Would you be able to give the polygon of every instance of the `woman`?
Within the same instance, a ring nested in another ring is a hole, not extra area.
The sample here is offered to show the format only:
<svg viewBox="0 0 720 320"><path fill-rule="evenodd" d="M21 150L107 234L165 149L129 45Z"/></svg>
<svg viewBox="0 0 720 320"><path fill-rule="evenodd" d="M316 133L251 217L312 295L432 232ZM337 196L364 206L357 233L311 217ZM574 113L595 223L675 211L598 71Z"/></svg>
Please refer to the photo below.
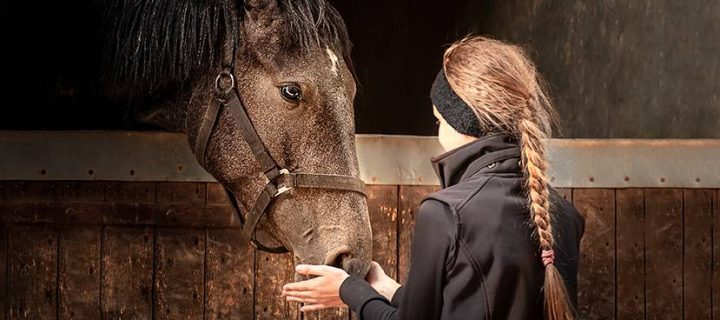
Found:
<svg viewBox="0 0 720 320"><path fill-rule="evenodd" d="M303 312L348 304L363 319L569 319L575 317L577 265L584 221L572 205L557 195L548 185L546 152L543 140L550 136L553 111L533 64L518 47L482 37L470 37L455 44L445 51L442 69L438 74L431 90L433 112L439 123L438 138L446 152L432 160L443 188L425 199L419 209L411 252L411 263L407 285L401 286L386 275L377 263L373 264L366 281L348 275L343 270L325 266L298 265L297 273L318 276L310 280L286 285L282 291L288 300L303 302Z"/></svg>

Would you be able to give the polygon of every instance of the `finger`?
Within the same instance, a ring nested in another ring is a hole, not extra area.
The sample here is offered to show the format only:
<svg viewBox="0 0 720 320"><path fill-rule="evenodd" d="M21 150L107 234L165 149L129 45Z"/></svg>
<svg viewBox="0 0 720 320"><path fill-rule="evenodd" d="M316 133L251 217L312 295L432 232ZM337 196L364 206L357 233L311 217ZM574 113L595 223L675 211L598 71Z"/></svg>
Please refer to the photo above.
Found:
<svg viewBox="0 0 720 320"><path fill-rule="evenodd" d="M298 297L292 296L286 296L286 301L303 302L303 299Z"/></svg>
<svg viewBox="0 0 720 320"><path fill-rule="evenodd" d="M305 291L312 290L316 288L323 283L327 278L321 276L311 279L293 283L290 283L283 286L283 290L288 291L299 291L297 290Z"/></svg>
<svg viewBox="0 0 720 320"><path fill-rule="evenodd" d="M300 310L302 312L310 312L314 311L321 310L328 308L329 307L323 304L309 304L311 305L306 305L301 307Z"/></svg>
<svg viewBox="0 0 720 320"><path fill-rule="evenodd" d="M305 275L315 275L319 276L331 274L335 271L340 269L324 265L306 265L302 264L295 267L297 273Z"/></svg>
<svg viewBox="0 0 720 320"><path fill-rule="evenodd" d="M305 299L312 299L321 297L322 295L316 292L308 291L295 291L293 292L289 292L284 296L289 297L293 297Z"/></svg>
<svg viewBox="0 0 720 320"><path fill-rule="evenodd" d="M286 298L286 302L287 301L299 302L309 304L314 304L318 302L318 300L313 298L306 298L294 296L287 296Z"/></svg>
<svg viewBox="0 0 720 320"><path fill-rule="evenodd" d="M311 290L315 288L322 283L325 279L321 277L317 277L319 278L314 278L309 280L299 281L301 282L290 283L283 286L283 291L306 291Z"/></svg>

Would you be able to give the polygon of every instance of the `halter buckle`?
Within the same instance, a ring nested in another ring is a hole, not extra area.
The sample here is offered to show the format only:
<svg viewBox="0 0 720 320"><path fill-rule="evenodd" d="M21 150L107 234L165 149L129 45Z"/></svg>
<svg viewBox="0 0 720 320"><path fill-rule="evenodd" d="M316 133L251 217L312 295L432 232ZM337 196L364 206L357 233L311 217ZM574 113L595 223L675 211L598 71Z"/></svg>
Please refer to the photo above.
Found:
<svg viewBox="0 0 720 320"><path fill-rule="evenodd" d="M226 69L220 72L217 76L215 80L215 86L214 88L217 94L223 98L230 93L233 88L234 88L236 84L235 79L231 71Z"/></svg>
<svg viewBox="0 0 720 320"><path fill-rule="evenodd" d="M277 191L273 196L273 198L275 198L293 189L293 187L292 186L280 185L282 186L278 186ZM288 175L290 174L289 170L285 169L280 169L282 170L279 170L280 175Z"/></svg>

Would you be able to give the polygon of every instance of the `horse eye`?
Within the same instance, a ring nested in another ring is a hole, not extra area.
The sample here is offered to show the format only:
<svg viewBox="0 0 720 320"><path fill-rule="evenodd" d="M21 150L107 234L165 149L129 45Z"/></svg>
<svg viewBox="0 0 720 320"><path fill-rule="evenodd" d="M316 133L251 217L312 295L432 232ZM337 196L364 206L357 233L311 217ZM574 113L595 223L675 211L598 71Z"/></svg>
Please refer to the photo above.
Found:
<svg viewBox="0 0 720 320"><path fill-rule="evenodd" d="M285 84L280 87L280 92L283 98L287 101L293 103L299 103L302 99L302 92L300 88L297 84Z"/></svg>

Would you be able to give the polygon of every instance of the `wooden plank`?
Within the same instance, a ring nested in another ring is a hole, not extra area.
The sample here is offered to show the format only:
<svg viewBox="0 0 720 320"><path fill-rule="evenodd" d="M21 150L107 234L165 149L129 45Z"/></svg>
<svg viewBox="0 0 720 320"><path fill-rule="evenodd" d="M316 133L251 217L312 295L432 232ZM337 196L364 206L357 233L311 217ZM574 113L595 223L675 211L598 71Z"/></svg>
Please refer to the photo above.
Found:
<svg viewBox="0 0 720 320"><path fill-rule="evenodd" d="M440 186L400 186L399 191L399 200L398 209L399 215L398 240L398 281L405 284L409 272L410 264L410 251L415 225L415 216L424 197L429 194L438 190Z"/></svg>
<svg viewBox="0 0 720 320"><path fill-rule="evenodd" d="M0 201L7 201L9 200L10 192L10 187L11 185L9 181L0 181Z"/></svg>
<svg viewBox="0 0 720 320"><path fill-rule="evenodd" d="M57 184L52 182L40 181L11 181L9 193L7 199L11 201L53 201L57 200Z"/></svg>
<svg viewBox="0 0 720 320"><path fill-rule="evenodd" d="M57 233L57 229L49 227L37 227L17 226L9 228L8 275L8 319L44 319L48 317L54 318L57 314Z"/></svg>
<svg viewBox="0 0 720 320"><path fill-rule="evenodd" d="M206 319L212 320L227 319L253 319L253 307L254 285L253 281L254 251L239 230L207 230L207 245L206 256L207 266L205 274Z"/></svg>
<svg viewBox="0 0 720 320"><path fill-rule="evenodd" d="M303 320L348 320L350 317L350 310L346 307L341 308L335 308L322 310L303 314Z"/></svg>
<svg viewBox="0 0 720 320"><path fill-rule="evenodd" d="M155 274L155 290L156 294L155 307L157 319L202 319L204 315L204 281L205 249L205 231L189 229L168 229L164 228L157 231Z"/></svg>
<svg viewBox="0 0 720 320"><path fill-rule="evenodd" d="M106 227L104 231L102 252L101 293L101 307L103 319L148 319L152 317L152 307L153 295L152 291L153 253L153 229L138 227Z"/></svg>
<svg viewBox="0 0 720 320"><path fill-rule="evenodd" d="M58 192L58 201L91 202L101 202L105 200L105 183L100 181L68 181L57 183Z"/></svg>
<svg viewBox="0 0 720 320"><path fill-rule="evenodd" d="M689 189L684 191L684 207L683 212L684 216L683 231L684 254L683 259L683 314L685 319L712 319L712 307L711 302L712 292L712 201L714 190L695 190Z"/></svg>
<svg viewBox="0 0 720 320"><path fill-rule="evenodd" d="M0 202L0 220L6 223L41 224L96 225L100 224L111 225L144 226L175 226L194 227L237 228L239 224L237 217L230 207L224 206L210 206L187 204L161 204L117 203L37 202Z"/></svg>
<svg viewBox="0 0 720 320"><path fill-rule="evenodd" d="M682 318L682 267L683 247L682 209L683 195L682 190L672 189L646 189L645 194L645 213L647 232L645 240L646 246L645 252L646 256L646 319L677 319Z"/></svg>
<svg viewBox="0 0 720 320"><path fill-rule="evenodd" d="M175 226L194 227L239 228L239 222L235 214L230 207L222 206L210 206L187 204L114 204L114 211L109 211L107 215L103 218L106 224L130 225L139 224L162 226Z"/></svg>
<svg viewBox="0 0 720 320"><path fill-rule="evenodd" d="M100 255L101 227L67 227L62 229L60 233L59 268L59 280L60 307L59 314L62 319L100 319Z"/></svg>
<svg viewBox="0 0 720 320"><path fill-rule="evenodd" d="M8 229L6 225L2 224L0 226L0 319L7 320L7 311L9 295L7 289L8 291L8 273L7 275L8 267Z"/></svg>
<svg viewBox="0 0 720 320"><path fill-rule="evenodd" d="M616 209L617 229L616 233L617 299L616 311L617 319L643 319L645 306L645 275L644 244L645 231L644 208L644 195L642 189L617 189L616 194Z"/></svg>
<svg viewBox="0 0 720 320"><path fill-rule="evenodd" d="M174 182L157 182L157 203L190 204L206 204L206 183Z"/></svg>
<svg viewBox="0 0 720 320"><path fill-rule="evenodd" d="M581 260L579 264L578 279L578 304L580 315L588 319L604 319L615 313L615 191L611 189L574 189L573 194L573 200L575 207L585 216L585 233L581 245Z"/></svg>
<svg viewBox="0 0 720 320"><path fill-rule="evenodd" d="M294 282L294 264L291 254L272 254L260 251L256 251L255 284L256 282L255 310L255 319L301 319L298 303L288 302L281 295L283 285L287 283Z"/></svg>
<svg viewBox="0 0 720 320"><path fill-rule="evenodd" d="M104 213L114 209L114 205L107 203L80 203L51 201L53 202L4 202L0 203L0 218L4 222L9 223L32 224L91 224L96 225L102 222Z"/></svg>
<svg viewBox="0 0 720 320"><path fill-rule="evenodd" d="M397 235L398 221L397 217L398 195L398 186L386 186L376 185L366 187L367 200L373 236L373 260L379 263L382 267L386 274L393 278L397 278Z"/></svg>
<svg viewBox="0 0 720 320"><path fill-rule="evenodd" d="M217 183L207 183L206 189L207 189L207 205L213 205L230 206L230 203L228 199L225 191L221 184Z"/></svg>
<svg viewBox="0 0 720 320"><path fill-rule="evenodd" d="M153 203L156 199L156 182L108 182L106 185L106 198L108 202L133 203Z"/></svg>
<svg viewBox="0 0 720 320"><path fill-rule="evenodd" d="M712 303L712 319L720 319L720 190L716 190L713 200L713 269L712 292L712 298L709 302Z"/></svg>
<svg viewBox="0 0 720 320"><path fill-rule="evenodd" d="M720 319L720 190L716 190L714 197L713 204L713 267L712 293L712 297L711 301L712 305L712 319Z"/></svg>

